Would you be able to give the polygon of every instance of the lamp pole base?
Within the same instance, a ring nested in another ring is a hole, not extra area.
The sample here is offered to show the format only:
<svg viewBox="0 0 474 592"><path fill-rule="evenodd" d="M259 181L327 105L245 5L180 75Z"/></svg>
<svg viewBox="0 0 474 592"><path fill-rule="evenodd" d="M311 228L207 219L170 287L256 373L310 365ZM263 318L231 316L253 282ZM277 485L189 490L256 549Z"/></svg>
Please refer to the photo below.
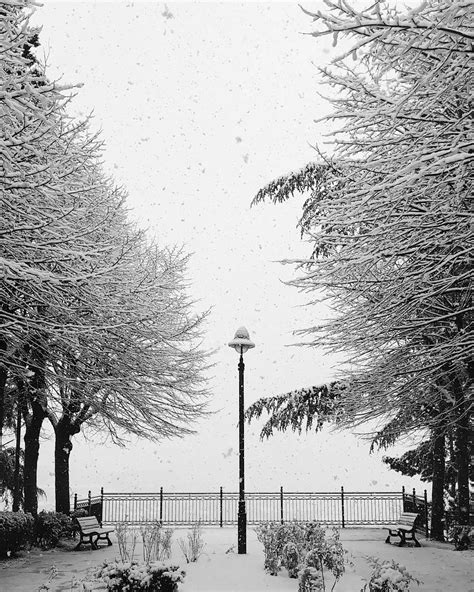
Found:
<svg viewBox="0 0 474 592"><path fill-rule="evenodd" d="M247 522L245 505L245 501L239 500L238 511L238 554L246 554L246 530Z"/></svg>

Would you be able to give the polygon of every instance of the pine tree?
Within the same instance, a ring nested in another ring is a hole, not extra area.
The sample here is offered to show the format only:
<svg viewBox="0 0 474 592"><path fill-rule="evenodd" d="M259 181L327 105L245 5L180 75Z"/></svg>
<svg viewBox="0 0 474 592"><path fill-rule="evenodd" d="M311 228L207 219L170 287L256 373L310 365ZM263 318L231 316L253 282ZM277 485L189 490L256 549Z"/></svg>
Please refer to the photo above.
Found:
<svg viewBox="0 0 474 592"><path fill-rule="evenodd" d="M327 2L329 10L311 14L318 27L313 36L330 35L355 39L349 54L357 61L352 67L343 55L331 68L322 69L322 79L336 90L330 119L342 126L334 133L335 155L285 178L293 181L293 185L277 180L257 195L256 202L269 196L277 202L292 192L292 187L311 190L300 222L302 230L312 243L311 257L295 261L299 274L291 284L326 301L336 312L334 320L299 331L313 345L344 354L348 363L338 377L349 385L342 398L345 425L354 426L371 420L385 427L385 436L393 439L421 428L441 435L454 425L458 487L458 520L465 525L469 519L469 436L472 401L474 339L472 331L472 260L474 244L472 221L472 113L470 88L473 8L469 3L432 0L405 14L378 1L365 11L346 3ZM303 179L299 187L294 178Z"/></svg>

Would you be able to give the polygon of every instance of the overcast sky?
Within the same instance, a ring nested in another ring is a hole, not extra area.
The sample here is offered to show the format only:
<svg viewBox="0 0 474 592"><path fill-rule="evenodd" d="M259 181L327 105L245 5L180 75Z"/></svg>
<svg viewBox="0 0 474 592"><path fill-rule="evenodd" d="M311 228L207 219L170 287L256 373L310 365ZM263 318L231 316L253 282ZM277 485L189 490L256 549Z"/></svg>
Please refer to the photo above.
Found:
<svg viewBox="0 0 474 592"><path fill-rule="evenodd" d="M101 129L105 144L104 165L117 182L128 189L131 212L161 244L183 244L192 255L189 270L190 293L200 310L212 309L206 328L205 347L216 350L211 380L213 416L196 425L197 436L155 444L132 440L126 450L76 436L71 459L71 488L81 494L104 486L106 491L181 491L238 490L238 382L236 353L227 346L239 326L245 324L256 347L246 355L246 405L259 398L325 382L333 378L335 361L315 349L290 347L296 340L291 331L313 325L324 317L324 309L303 306L307 297L283 283L294 275L293 268L279 264L280 259L306 256L311 248L300 240L296 226L303 198L281 205L249 206L258 189L277 176L300 168L315 158L313 146L330 140L328 125L313 123L331 108L318 94L329 92L318 84L317 66L326 64L331 56L330 40L317 40L301 33L312 31L311 19L294 3L53 2L46 0L32 20L42 26L41 51L47 57L49 76L65 83L80 83L70 110L75 117L94 112L93 129ZM368 444L349 434L280 435L260 444L257 424L246 432L246 486L248 491L292 490L332 491L344 485L347 490L399 490L402 484L419 487L419 482L386 470L377 455L368 456ZM41 451L39 485L49 492L48 504L53 503L52 441L45 441ZM308 2L306 8L321 6L323 2Z"/></svg>

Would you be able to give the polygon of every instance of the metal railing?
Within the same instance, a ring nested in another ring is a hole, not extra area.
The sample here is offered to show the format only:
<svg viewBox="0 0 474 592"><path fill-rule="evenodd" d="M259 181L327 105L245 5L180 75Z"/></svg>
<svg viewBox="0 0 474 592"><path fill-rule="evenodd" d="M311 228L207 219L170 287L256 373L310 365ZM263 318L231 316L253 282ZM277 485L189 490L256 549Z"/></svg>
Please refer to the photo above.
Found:
<svg viewBox="0 0 474 592"><path fill-rule="evenodd" d="M424 533L428 539L431 517L431 504L427 499L427 493L424 489L424 495L422 496L417 495L415 489L413 489L411 494L407 493L404 487L402 488L403 502L403 510L407 512L419 513L415 526L417 530Z"/></svg>
<svg viewBox="0 0 474 592"><path fill-rule="evenodd" d="M248 524L256 524L267 521L287 522L295 520L305 522L316 521L326 525L346 527L351 526L395 524L402 510L408 511L405 492L346 492L342 486L339 492L286 492L281 487L279 492L256 493L250 492L245 493ZM127 522L132 525L146 524L157 521L167 525L187 525L198 522L204 525L228 526L237 524L238 492L224 492L222 486L219 491L199 493L172 493L164 492L162 487L157 493L112 493L101 491L100 496L91 497L90 491L87 499L77 499L77 493L74 502L74 508L88 508L105 523Z"/></svg>
<svg viewBox="0 0 474 592"><path fill-rule="evenodd" d="M89 516L96 516L96 517L100 524L102 524L103 518L104 496L103 488L101 488L101 493L97 496L92 496L89 490L87 498L82 499L78 499L77 494L74 495L74 506L73 504L74 511L79 510L85 510Z"/></svg>

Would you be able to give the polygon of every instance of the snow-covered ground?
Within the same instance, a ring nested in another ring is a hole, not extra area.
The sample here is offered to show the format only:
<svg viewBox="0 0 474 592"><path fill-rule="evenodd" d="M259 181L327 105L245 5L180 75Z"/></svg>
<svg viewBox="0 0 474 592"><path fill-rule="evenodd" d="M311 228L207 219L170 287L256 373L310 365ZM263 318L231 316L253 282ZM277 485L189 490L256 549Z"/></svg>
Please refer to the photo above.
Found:
<svg viewBox="0 0 474 592"><path fill-rule="evenodd" d="M365 558L371 556L387 559L393 559L406 567L412 575L423 582L420 586L413 585L412 589L421 592L474 592L474 556L473 552L456 552L451 545L435 543L421 539L422 548L406 547L400 548L396 545L388 545L384 543L386 532L381 529L346 529L341 531L341 539L353 566L348 565L345 574L335 588L336 592L360 592L370 571L370 567ZM247 555L236 555L236 531L232 529L210 529L204 529L204 537L206 544L203 554L197 563L187 565L185 569L187 573L185 583L182 587L183 592L261 592L266 591L297 592L297 580L288 578L285 569L277 577L267 575L263 569L263 551L252 528L248 530ZM225 552L234 546L234 552Z"/></svg>
<svg viewBox="0 0 474 592"><path fill-rule="evenodd" d="M364 529L341 529L341 540L352 565L347 564L346 573L335 588L335 592L360 592L371 569L365 558L369 556L385 559L393 559L406 567L413 576L422 581L420 586L412 585L411 592L474 592L474 551L456 552L451 545L431 542L420 538L422 548L402 547L384 544L386 533L382 528ZM174 529L172 562L181 564L186 572L185 582L180 587L180 592L297 592L298 587L297 580L289 578L284 570L277 577L268 575L263 570L263 551L253 529L248 527L247 555L236 554L237 537L236 528L203 528L205 548L198 562L186 565L178 544L178 538L186 538L187 528ZM29 555L12 561L0 562L0 592L36 592L41 584L47 582L49 572L54 564L57 574L50 584L50 592L67 592L80 589L71 583L89 579L87 573L104 560L118 557L118 548L115 538L112 547L102 547L98 550L65 551L53 550ZM135 553L135 559L142 559L142 549L138 543Z"/></svg>

